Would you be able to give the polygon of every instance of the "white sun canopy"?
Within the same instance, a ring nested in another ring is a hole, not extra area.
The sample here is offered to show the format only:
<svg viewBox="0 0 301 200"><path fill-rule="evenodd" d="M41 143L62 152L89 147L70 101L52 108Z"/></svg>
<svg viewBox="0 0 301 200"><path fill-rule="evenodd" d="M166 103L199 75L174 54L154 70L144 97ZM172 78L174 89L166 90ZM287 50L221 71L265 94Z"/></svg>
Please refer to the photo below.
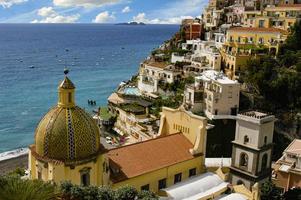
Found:
<svg viewBox="0 0 301 200"><path fill-rule="evenodd" d="M169 199L180 200L197 200L206 196L217 193L221 193L227 190L227 185L229 184L228 182L224 182L219 176L213 173L209 172L207 172L207 173L194 177L165 189L163 190L169 195L167 196L171 198Z"/></svg>

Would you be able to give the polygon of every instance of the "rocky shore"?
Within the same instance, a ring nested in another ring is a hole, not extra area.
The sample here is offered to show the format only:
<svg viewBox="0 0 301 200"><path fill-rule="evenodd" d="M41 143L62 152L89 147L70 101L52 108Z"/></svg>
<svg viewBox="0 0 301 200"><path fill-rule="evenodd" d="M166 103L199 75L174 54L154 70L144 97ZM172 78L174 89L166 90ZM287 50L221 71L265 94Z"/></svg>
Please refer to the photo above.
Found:
<svg viewBox="0 0 301 200"><path fill-rule="evenodd" d="M16 157L10 158L3 160L0 161L0 175L4 175L12 171L17 168L27 168L28 166L28 153L26 153L21 155L20 155Z"/></svg>

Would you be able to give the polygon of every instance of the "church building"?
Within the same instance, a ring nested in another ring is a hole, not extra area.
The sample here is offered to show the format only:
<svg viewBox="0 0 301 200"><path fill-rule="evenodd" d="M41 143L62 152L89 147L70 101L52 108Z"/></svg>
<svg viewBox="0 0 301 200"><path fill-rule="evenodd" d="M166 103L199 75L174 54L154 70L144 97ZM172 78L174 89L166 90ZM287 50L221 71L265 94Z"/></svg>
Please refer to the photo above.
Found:
<svg viewBox="0 0 301 200"><path fill-rule="evenodd" d="M161 135L154 139L126 146L119 147L111 150L106 150L100 142L100 130L89 114L84 110L76 105L75 98L75 86L68 77L67 72L65 77L58 88L58 104L51 108L48 112L40 121L36 129L35 134L34 144L30 145L29 162L30 178L53 182L59 184L63 181L69 181L74 184L86 186L89 185L100 186L107 185L113 188L125 185L130 185L139 190L149 190L156 192L164 188L168 187L202 173L205 171L204 163L206 144L206 119L189 113L183 110L178 110L173 124L169 121L169 117L165 118L165 122L161 127ZM176 111L169 110L167 114L172 112Z"/></svg>

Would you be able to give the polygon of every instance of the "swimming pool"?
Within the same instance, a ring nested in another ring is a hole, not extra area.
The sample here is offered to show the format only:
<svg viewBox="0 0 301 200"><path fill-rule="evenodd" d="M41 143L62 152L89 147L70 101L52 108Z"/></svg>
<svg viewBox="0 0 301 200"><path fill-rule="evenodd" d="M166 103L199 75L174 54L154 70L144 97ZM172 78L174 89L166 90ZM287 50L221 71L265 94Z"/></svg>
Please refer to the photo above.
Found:
<svg viewBox="0 0 301 200"><path fill-rule="evenodd" d="M127 87L123 89L123 93L127 95L131 95L140 96L141 94L138 88L134 87Z"/></svg>

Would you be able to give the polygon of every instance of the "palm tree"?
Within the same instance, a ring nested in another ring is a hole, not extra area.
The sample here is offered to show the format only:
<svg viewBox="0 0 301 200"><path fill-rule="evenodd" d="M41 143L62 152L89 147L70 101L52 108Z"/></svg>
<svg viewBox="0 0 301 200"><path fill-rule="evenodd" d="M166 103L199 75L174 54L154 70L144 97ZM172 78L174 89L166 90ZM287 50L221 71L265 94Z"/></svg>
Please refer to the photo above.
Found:
<svg viewBox="0 0 301 200"><path fill-rule="evenodd" d="M45 183L41 181L35 180L22 180L20 177L16 176L8 176L4 177L0 177L0 200L53 200L57 198L58 194L55 185L49 183Z"/></svg>

